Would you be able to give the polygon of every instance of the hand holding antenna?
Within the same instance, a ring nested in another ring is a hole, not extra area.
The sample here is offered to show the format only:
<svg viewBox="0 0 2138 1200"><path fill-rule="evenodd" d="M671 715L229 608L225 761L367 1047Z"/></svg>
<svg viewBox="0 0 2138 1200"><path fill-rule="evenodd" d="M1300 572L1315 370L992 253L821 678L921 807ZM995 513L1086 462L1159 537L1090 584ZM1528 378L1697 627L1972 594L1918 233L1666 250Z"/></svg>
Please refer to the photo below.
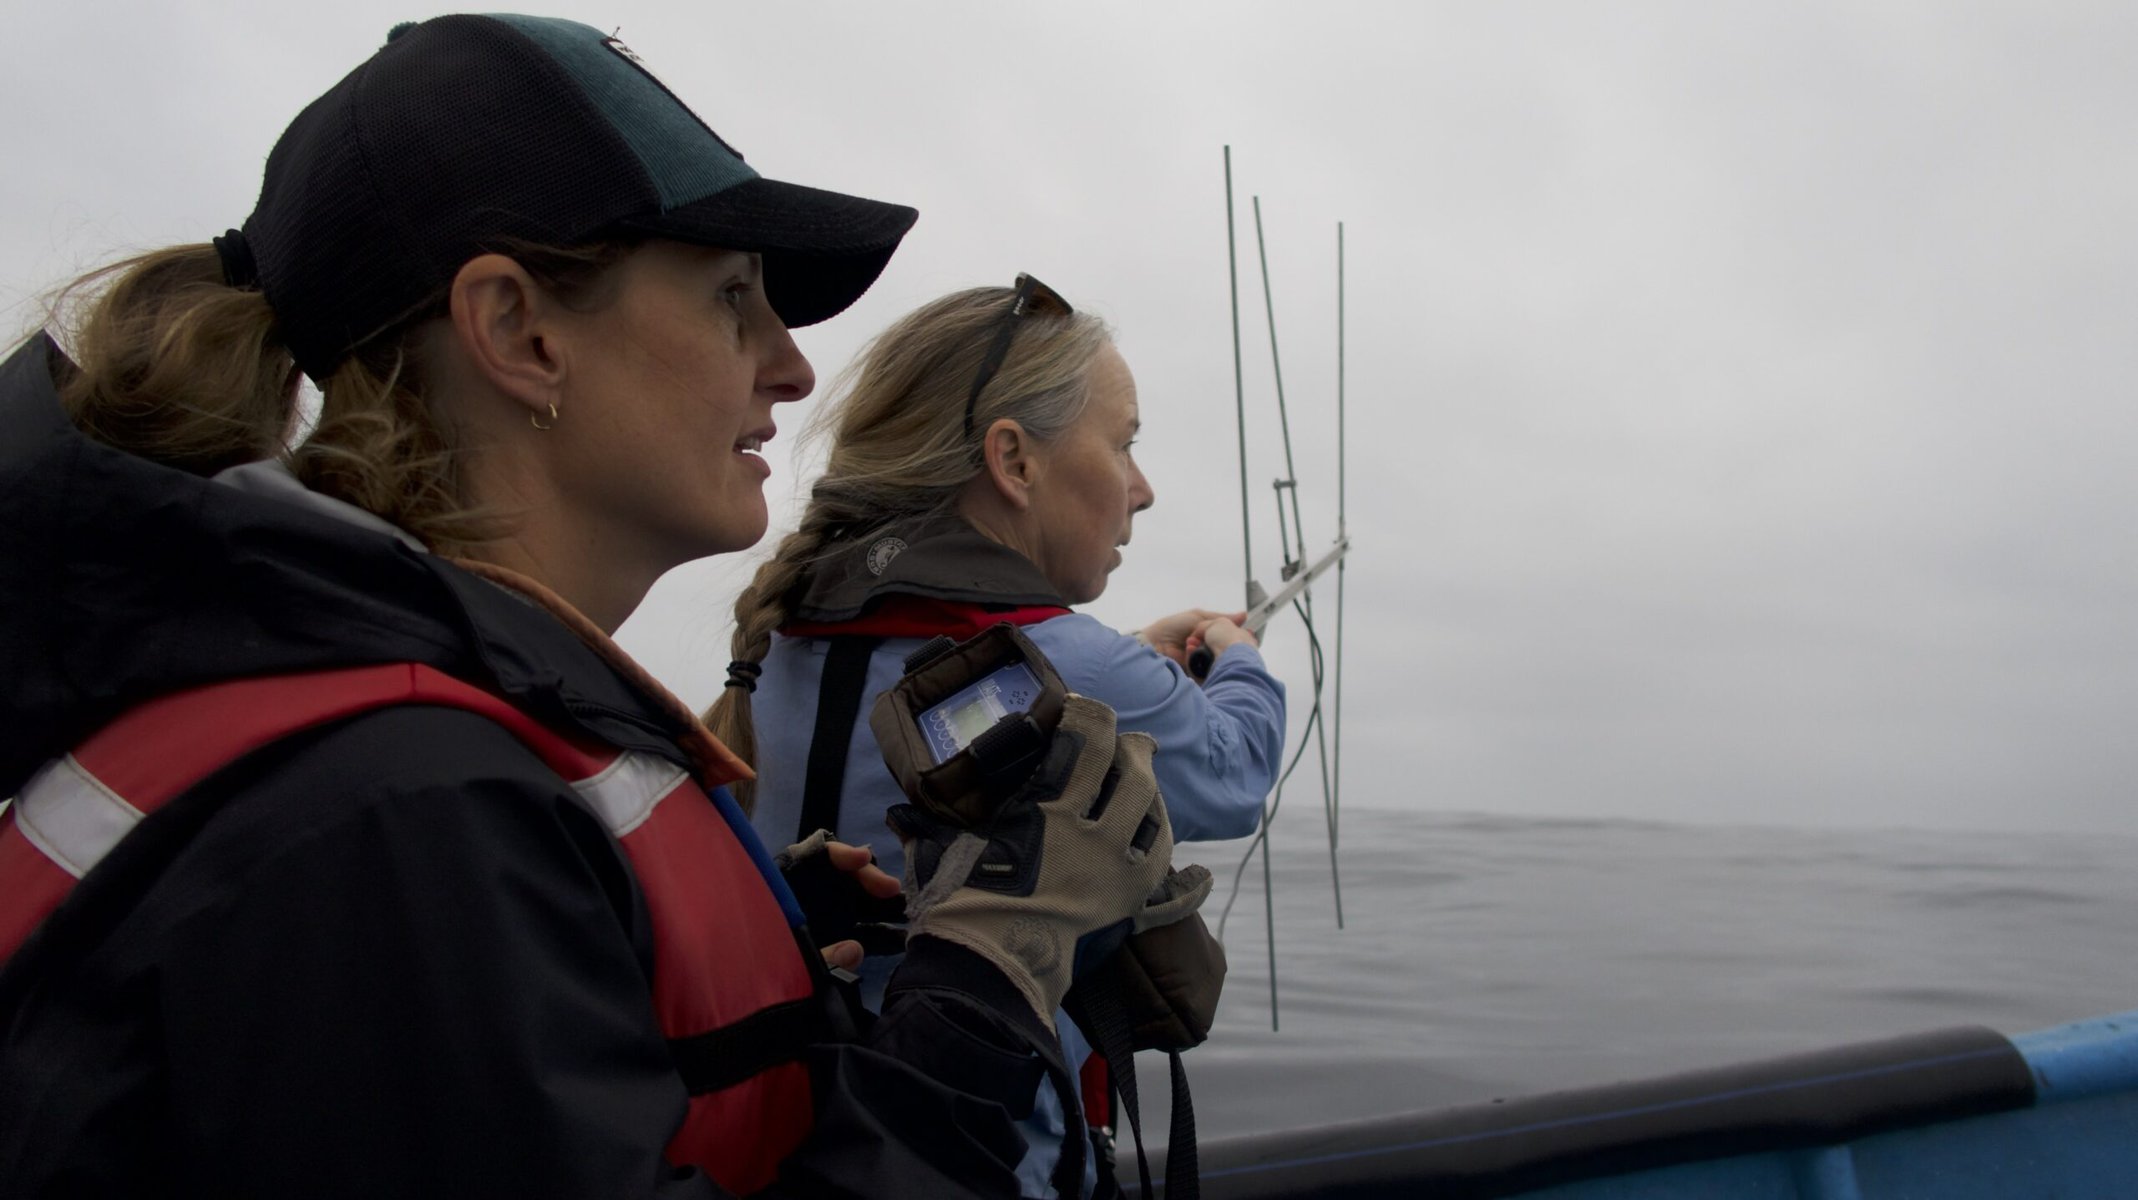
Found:
<svg viewBox="0 0 2138 1200"><path fill-rule="evenodd" d="M1189 662L1202 661L1203 669L1197 677L1199 683L1206 675L1215 658L1237 643L1259 647L1259 638L1256 632L1246 628L1244 622L1246 618L1244 613L1217 617L1198 627L1188 638Z"/></svg>
<svg viewBox="0 0 2138 1200"><path fill-rule="evenodd" d="M1248 615L1245 610L1227 611L1193 608L1161 618L1137 632L1136 637L1161 655L1186 668L1192 655L1205 643L1216 642L1215 649L1220 650L1237 639L1237 635L1217 634L1214 639L1208 632L1215 622L1223 622L1237 628L1243 625Z"/></svg>
<svg viewBox="0 0 2138 1200"><path fill-rule="evenodd" d="M1240 628L1259 645L1259 636L1270 620L1307 593L1308 586L1333 566L1339 565L1349 548L1348 538L1340 536L1335 546L1316 562L1291 574L1286 584L1274 595L1265 597L1235 619ZM1225 647L1218 645L1214 647L1191 648L1186 668L1191 676L1199 682L1205 679L1215 657Z"/></svg>

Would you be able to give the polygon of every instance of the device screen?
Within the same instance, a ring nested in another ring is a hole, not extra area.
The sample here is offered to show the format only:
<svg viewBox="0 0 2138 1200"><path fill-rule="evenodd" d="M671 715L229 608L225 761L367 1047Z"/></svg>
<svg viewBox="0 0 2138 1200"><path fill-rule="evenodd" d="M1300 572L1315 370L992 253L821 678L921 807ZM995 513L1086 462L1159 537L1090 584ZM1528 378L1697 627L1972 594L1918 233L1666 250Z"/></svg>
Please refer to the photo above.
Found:
<svg viewBox="0 0 2138 1200"><path fill-rule="evenodd" d="M1020 662L1001 667L922 713L917 720L936 764L948 760L1007 715L1027 711L1037 696L1041 686L1029 668Z"/></svg>

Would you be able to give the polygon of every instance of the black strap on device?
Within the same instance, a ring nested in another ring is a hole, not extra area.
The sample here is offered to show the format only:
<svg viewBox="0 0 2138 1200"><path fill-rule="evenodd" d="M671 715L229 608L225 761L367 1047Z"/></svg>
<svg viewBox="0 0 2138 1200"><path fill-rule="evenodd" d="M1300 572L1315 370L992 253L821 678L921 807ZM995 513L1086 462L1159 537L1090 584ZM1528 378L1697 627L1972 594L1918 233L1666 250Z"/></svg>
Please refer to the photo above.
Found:
<svg viewBox="0 0 2138 1200"><path fill-rule="evenodd" d="M861 706L869 663L882 637L831 637L820 685L815 724L808 756L804 793L795 841L800 842L821 828L837 832L844 778L855 723Z"/></svg>
<svg viewBox="0 0 2138 1200"><path fill-rule="evenodd" d="M1117 1096L1120 1111L1127 1119L1136 1148L1141 1197L1154 1196L1140 1128L1140 1112L1132 1045L1132 1023L1118 994L1110 989L1094 989L1083 998L1083 1012L1088 1021L1084 1032L1107 1065L1110 1083ZM1196 1200L1199 1196L1199 1168L1192 1100L1179 1052L1168 1053L1172 1093L1165 1189L1168 1200Z"/></svg>

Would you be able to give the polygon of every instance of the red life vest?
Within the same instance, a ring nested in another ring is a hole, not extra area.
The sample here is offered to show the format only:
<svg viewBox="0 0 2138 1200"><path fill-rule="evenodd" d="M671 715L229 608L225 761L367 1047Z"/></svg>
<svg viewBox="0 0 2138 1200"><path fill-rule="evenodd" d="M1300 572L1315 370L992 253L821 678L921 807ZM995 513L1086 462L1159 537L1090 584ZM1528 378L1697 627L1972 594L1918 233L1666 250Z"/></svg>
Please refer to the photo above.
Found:
<svg viewBox="0 0 2138 1200"><path fill-rule="evenodd" d="M980 603L892 593L875 600L865 614L843 621L791 621L778 628L781 634L792 637L931 637L942 634L964 642L995 624L1031 625L1071 613L1072 609L1057 605L991 606Z"/></svg>
<svg viewBox="0 0 2138 1200"><path fill-rule="evenodd" d="M444 705L478 713L508 730L572 787L621 843L647 899L655 946L652 992L658 1020L692 1094L686 1117L666 1148L672 1163L697 1166L732 1193L751 1193L772 1183L779 1163L802 1142L812 1123L811 1083L798 1056L821 1014L813 973L760 848L717 778L710 796L683 766L549 728L496 696L420 664L391 664L221 683L161 698L127 713L33 776L0 820L0 963L5 963L86 874L141 820L220 769L293 733L396 704Z"/></svg>

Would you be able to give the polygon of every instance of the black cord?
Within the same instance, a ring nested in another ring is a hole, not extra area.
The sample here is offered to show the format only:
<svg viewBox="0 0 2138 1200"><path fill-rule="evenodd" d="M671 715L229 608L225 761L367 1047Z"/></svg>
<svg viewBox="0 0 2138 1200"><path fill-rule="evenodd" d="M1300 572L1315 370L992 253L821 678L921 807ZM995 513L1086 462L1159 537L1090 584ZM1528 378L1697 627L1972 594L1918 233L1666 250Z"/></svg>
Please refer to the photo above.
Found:
<svg viewBox="0 0 2138 1200"><path fill-rule="evenodd" d="M1266 845L1269 829L1281 804L1283 789L1301 761L1308 746L1309 735L1322 719L1322 650L1311 621L1296 599L1293 606L1307 623L1306 630L1309 642L1314 701L1300 744L1274 788L1261 825L1251 841L1236 869L1230 892L1219 917L1218 936L1222 941L1227 920L1235 902L1246 869L1258 849Z"/></svg>

